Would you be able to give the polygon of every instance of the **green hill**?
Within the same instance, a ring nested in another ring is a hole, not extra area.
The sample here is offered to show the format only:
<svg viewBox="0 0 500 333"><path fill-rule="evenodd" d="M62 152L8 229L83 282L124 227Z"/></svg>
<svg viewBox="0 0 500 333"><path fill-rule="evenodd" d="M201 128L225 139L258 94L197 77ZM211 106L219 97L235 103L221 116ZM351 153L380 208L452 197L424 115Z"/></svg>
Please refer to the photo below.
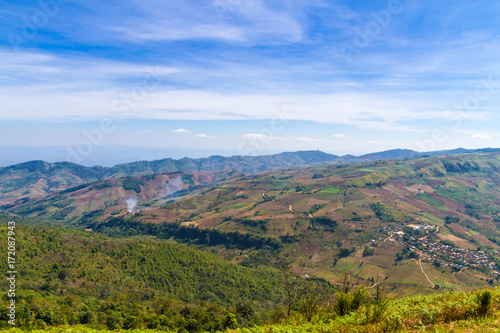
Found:
<svg viewBox="0 0 500 333"><path fill-rule="evenodd" d="M231 331L242 325L241 332L331 332L340 331L377 332L403 330L465 331L476 326L486 329L498 327L499 290L492 289L491 304L482 307L475 290L498 285L500 266L500 153L492 150L448 156L431 156L400 160L375 161L343 165L339 164L248 174L227 170L216 174L199 172L111 178L63 190L34 201L29 199L5 208L23 216L24 221L14 215L0 214L2 222L13 219L26 224L40 223L27 217L48 218L62 225L92 230L87 232L58 228L18 226L16 237L18 248L19 291L17 296L19 321L26 328L43 328L67 324L104 329L157 328L174 332ZM115 199L132 195L142 203L138 212L126 214L124 204ZM362 292L359 304L339 311L340 302L352 302L356 290ZM180 185L170 193L157 194L174 180ZM0 314L5 325L7 297L3 297ZM310 163L316 163L322 154L307 154ZM277 269L283 259L288 262L286 270ZM401 156L412 152L394 151L387 154ZM287 284L286 275L298 284ZM4 222L0 233L7 233ZM351 290L344 296L339 290ZM6 248L5 236L0 243ZM288 295L287 286L294 285Z"/></svg>
<svg viewBox="0 0 500 333"><path fill-rule="evenodd" d="M228 332L263 333L271 332L286 333L292 332L297 333L309 332L313 333L346 332L442 332L498 332L500 325L500 288L495 288L466 293L449 293L423 297L418 296L397 300L389 300L384 298L369 300L358 309L342 316L334 314L338 303L331 307L318 308L315 315L311 321L306 321L302 315L270 325L252 328L246 328L235 330L228 330Z"/></svg>
<svg viewBox="0 0 500 333"><path fill-rule="evenodd" d="M174 243L142 238L114 239L101 235L51 227L30 227L18 225L15 229L17 284L16 294L18 326L48 325L73 324L85 322L85 316L92 316L92 322L105 324L109 316L117 315L120 322L132 314L150 326L165 312L178 316L183 307L203 308L217 305L214 311L227 314L226 309L243 303L256 310L272 307L282 301L283 285L280 271L272 267L247 268L229 263L212 254ZM1 326L6 327L7 296L4 296L0 310ZM7 225L3 217L0 234L7 235ZM4 290L8 290L8 283L4 278L0 284ZM5 236L0 243L3 248L7 248ZM171 309L157 310L171 305ZM102 317L100 312L109 313Z"/></svg>
<svg viewBox="0 0 500 333"><path fill-rule="evenodd" d="M227 263L216 256L181 245L145 238L115 239L100 235L57 228L17 226L15 230L17 249L16 329L8 329L15 332L20 328L54 332L90 332L107 330L118 330L182 332L240 332L244 333L291 332L453 332L496 332L500 326L500 288L495 288L466 292L450 292L393 299L387 297L388 282L379 281L369 288L359 287L347 282L334 291L323 284L300 291L309 278L285 280L280 270L264 267L251 269ZM7 329L9 296L5 295L0 302L0 329ZM289 290L297 301L293 303L290 313L286 315L287 281L293 284L298 281L301 287ZM6 221L2 221L0 233L7 234ZM0 284L4 290L9 290L5 278ZM6 248L6 242L2 239L0 246Z"/></svg>

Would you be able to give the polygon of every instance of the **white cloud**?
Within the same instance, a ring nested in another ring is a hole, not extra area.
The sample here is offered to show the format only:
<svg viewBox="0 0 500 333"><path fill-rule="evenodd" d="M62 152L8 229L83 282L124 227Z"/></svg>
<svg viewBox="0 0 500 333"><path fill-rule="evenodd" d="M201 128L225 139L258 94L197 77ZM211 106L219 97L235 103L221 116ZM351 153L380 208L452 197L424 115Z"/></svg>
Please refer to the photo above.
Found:
<svg viewBox="0 0 500 333"><path fill-rule="evenodd" d="M344 134L334 134L333 137L338 138L345 138L348 137Z"/></svg>
<svg viewBox="0 0 500 333"><path fill-rule="evenodd" d="M250 133L242 135L242 138L249 139L268 139L269 137L269 136L265 134Z"/></svg>
<svg viewBox="0 0 500 333"><path fill-rule="evenodd" d="M149 41L191 40L202 40L212 39L225 41L249 43L278 42L291 42L300 40L303 35L301 24L288 9L286 5L277 2L273 4L261 0L245 1L212 1L172 0L167 1L145 0L141 1L125 0L120 3L120 7L103 4L96 6L90 2L87 6L95 13L93 25L95 31L102 32L100 37L109 40L123 40L128 42L143 43ZM82 34L87 37L88 31L83 29L74 33L66 32L70 34Z"/></svg>
<svg viewBox="0 0 500 333"><path fill-rule="evenodd" d="M471 139L483 139L487 140L488 139L492 139L492 137L488 135L482 134L475 134L471 136Z"/></svg>
<svg viewBox="0 0 500 333"><path fill-rule="evenodd" d="M116 81L125 81L133 77L139 83L132 88L155 86L166 76L184 71L174 67L141 65L128 62L97 59L72 58L43 53L24 51L14 52L0 48L0 72L3 78L22 86L39 90L50 89L63 92L73 92L78 91L112 89L118 86ZM0 87L4 86L1 80ZM11 83L5 86L10 87ZM75 68L80 69L75 72Z"/></svg>
<svg viewBox="0 0 500 333"><path fill-rule="evenodd" d="M214 138L214 136L209 135L205 134L201 133L203 134L198 134L194 136L197 138Z"/></svg>
<svg viewBox="0 0 500 333"><path fill-rule="evenodd" d="M277 74L297 71L319 77L322 67L318 64L303 65L289 70L278 63L272 62L271 69L258 62L234 63L226 59L212 60L206 69L158 67L155 74L161 81L174 75L176 80L192 81L196 73L202 73L203 79L199 89L188 88L182 89L162 86L146 87L146 94L130 101L130 96L143 89L141 82L148 73L148 67L135 64L106 60L63 57L43 53L29 52L16 53L0 49L0 70L2 74L0 84L0 120L42 120L46 121L89 120L106 118L176 120L230 120L271 119L275 117L273 110L288 109L282 120L303 120L324 123L351 125L362 128L396 132L423 131L423 125L417 125L414 121L447 119L454 120L457 116L449 108L456 102L463 102L474 90L466 91L457 99L455 91L465 85L475 88L479 79L462 82L459 87L448 90L423 91L406 76L402 78L389 73L384 78L380 78L371 85L349 79L346 75L325 84L336 88L333 93L315 91L314 86L300 93L269 89L289 80ZM246 93L203 84L211 77L222 78L218 81L228 85L244 77L256 88ZM459 116L468 119L489 120L496 111L494 102L469 112L461 112ZM116 101L121 101L124 94L128 98L117 106ZM267 82L266 89L258 88L263 86L261 82ZM422 87L429 82L421 81ZM333 136L340 139L341 133ZM73 69L82 68L81 72Z"/></svg>
<svg viewBox="0 0 500 333"><path fill-rule="evenodd" d="M184 129L180 128L182 129L178 129L171 131L174 133L187 133L185 134L191 133L191 131Z"/></svg>
<svg viewBox="0 0 500 333"><path fill-rule="evenodd" d="M325 140L319 139L315 139L307 137L300 137L296 138L297 141L301 141L318 142L322 142Z"/></svg>
<svg viewBox="0 0 500 333"><path fill-rule="evenodd" d="M241 136L241 137L245 139L254 140L266 141L275 140L283 140L283 141L287 140L287 139L277 136L270 136L265 134L259 133L248 133Z"/></svg>

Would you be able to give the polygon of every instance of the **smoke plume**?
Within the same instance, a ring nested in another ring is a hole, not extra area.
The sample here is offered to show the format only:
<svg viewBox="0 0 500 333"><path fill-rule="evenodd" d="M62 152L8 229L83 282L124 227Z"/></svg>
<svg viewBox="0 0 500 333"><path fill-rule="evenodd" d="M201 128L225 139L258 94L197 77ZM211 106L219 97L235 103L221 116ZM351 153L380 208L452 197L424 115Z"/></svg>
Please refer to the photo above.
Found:
<svg viewBox="0 0 500 333"><path fill-rule="evenodd" d="M137 204L137 199L130 197L132 198L127 199L126 201L128 212L130 213L134 212L135 208Z"/></svg>

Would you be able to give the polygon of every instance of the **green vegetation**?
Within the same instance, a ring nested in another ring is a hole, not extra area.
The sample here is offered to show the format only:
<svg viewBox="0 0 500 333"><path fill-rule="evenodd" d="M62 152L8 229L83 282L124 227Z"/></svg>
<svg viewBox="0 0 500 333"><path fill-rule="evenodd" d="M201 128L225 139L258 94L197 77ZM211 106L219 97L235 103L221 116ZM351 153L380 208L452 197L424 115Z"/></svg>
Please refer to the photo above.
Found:
<svg viewBox="0 0 500 333"><path fill-rule="evenodd" d="M111 329L148 327L172 330L183 328L191 332L200 330L213 331L234 328L250 319L240 318L238 304L247 306L246 312L257 310L282 302L283 286L280 271L272 267L247 268L228 263L211 254L190 248L184 245L171 244L153 239L132 238L121 240L91 233L78 232L59 228L38 228L18 226L16 230L17 262L19 269L18 291L16 295L18 326L36 328L69 324L90 324ZM3 298L0 313L0 325L6 326L6 298ZM4 222L0 228L0 234L6 234L6 226ZM8 288L5 280L0 283L3 289ZM4 236L0 245L6 246Z"/></svg>
<svg viewBox="0 0 500 333"><path fill-rule="evenodd" d="M322 228L326 231L334 232L338 224L338 222L337 221L327 217L314 217L309 220L314 229L315 228L321 227Z"/></svg>
<svg viewBox="0 0 500 333"><path fill-rule="evenodd" d="M324 193L335 194L341 191L340 190L340 189L336 187L328 187L323 189L319 192L322 193Z"/></svg>
<svg viewBox="0 0 500 333"><path fill-rule="evenodd" d="M448 224L454 223L458 223L460 220L459 218L448 215L447 215L445 219L445 223Z"/></svg>
<svg viewBox="0 0 500 333"><path fill-rule="evenodd" d="M386 222L390 222L395 221L395 219L391 209L384 205L379 202L375 203L372 203L370 206L373 211L377 217L378 218L382 221Z"/></svg>
<svg viewBox="0 0 500 333"><path fill-rule="evenodd" d="M136 192L137 193L141 193L141 185L144 185L144 183L138 179L136 178L131 177L127 177L122 180L122 186L124 190L132 190Z"/></svg>
<svg viewBox="0 0 500 333"><path fill-rule="evenodd" d="M238 248L242 249L257 248L269 248L275 250L279 250L282 246L280 242L273 238L266 238L249 234L244 234L237 232L223 232L213 229L203 229L191 226L187 227L183 226L179 223L164 223L160 224L146 223L142 223L139 217L111 217L105 222L101 223L97 222L89 225L96 231L103 233L113 237L128 237L140 235L149 235L164 239L173 238L180 241L208 246L223 245L229 248ZM255 227L260 225L266 221L241 220L251 223L255 223Z"/></svg>
<svg viewBox="0 0 500 333"><path fill-rule="evenodd" d="M428 296L419 296L395 300L389 300L382 295L382 286L371 301L362 303L356 310L346 311L355 301L357 293L362 293L362 289L348 293L340 292L336 294L337 300L332 307L326 306L320 307L311 321L305 320L304 316L298 312L288 320L280 320L275 324L252 328L244 328L236 330L227 330L231 332L252 333L284 332L316 332L320 333L333 332L430 332L496 332L500 326L500 317L499 288L467 293L447 293ZM360 295L357 299L363 299Z"/></svg>
<svg viewBox="0 0 500 333"><path fill-rule="evenodd" d="M32 217L49 218L55 223L80 229L93 229L93 234L50 229L37 234L30 231L24 242L32 242L44 250L28 247L27 285L34 294L29 302L40 309L46 306L50 313L32 309L36 316L29 325L45 324L90 322L100 328L156 327L172 331L209 331L233 329L236 322L247 330L286 330L292 325L328 332L343 329L347 331L390 331L397 327L409 330L431 325L451 325L438 308L423 308L414 314L393 308L398 299L409 295L471 290L498 283L500 232L498 223L500 219L500 155L497 151L450 156L437 156L395 161L376 161L347 165L323 165L310 168L269 171L272 162L241 158L238 165L250 170L266 170L263 174L243 175L222 157L206 159L203 165L194 160L140 162L95 171L93 176L106 174L107 180L77 185L52 165L38 162L7 170L0 174L2 190L11 186L2 209ZM301 283L310 282L318 275L338 286L344 272L352 275L354 292L361 285L369 294L377 294L377 288L396 300L370 295L358 306L345 306L341 316L332 308L339 299L350 305L352 293L321 292L314 282L307 288ZM471 313L455 320L487 320L496 313L498 294L493 290L493 299L486 295L471 299L467 306ZM287 302L282 271L276 268L280 257L288 260L299 284ZM151 323L157 315L155 303L161 296L173 302L170 322ZM133 191L139 202L137 213L126 215L124 190ZM286 165L320 162L321 154L299 154L304 158ZM63 297L79 295L87 308L70 305ZM481 258L464 260L464 249ZM228 171L201 173L223 165ZM131 315L138 319L134 324L126 322ZM50 239L39 238L58 230ZM377 275L384 284L374 285ZM392 317L392 312L402 315L400 320ZM197 281L185 282L188 276ZM65 319L55 316L62 313ZM150 172L158 174L141 176Z"/></svg>
<svg viewBox="0 0 500 333"><path fill-rule="evenodd" d="M375 252L374 249L368 246L365 246L365 247L362 254L363 257L372 256L373 256L374 252Z"/></svg>
<svg viewBox="0 0 500 333"><path fill-rule="evenodd" d="M446 170L448 172L454 172L461 173L475 171L480 171L480 167L477 163L473 162L472 163L468 161L461 163L462 162L448 161L443 161L443 166Z"/></svg>
<svg viewBox="0 0 500 333"><path fill-rule="evenodd" d="M435 199L432 197L427 193L420 193L416 195L415 194L415 198L419 200L423 201L431 205L443 210L448 210L448 208L440 202Z"/></svg>
<svg viewBox="0 0 500 333"><path fill-rule="evenodd" d="M326 206L326 204L313 204L311 207L311 208L309 212L311 214L313 214L320 210Z"/></svg>

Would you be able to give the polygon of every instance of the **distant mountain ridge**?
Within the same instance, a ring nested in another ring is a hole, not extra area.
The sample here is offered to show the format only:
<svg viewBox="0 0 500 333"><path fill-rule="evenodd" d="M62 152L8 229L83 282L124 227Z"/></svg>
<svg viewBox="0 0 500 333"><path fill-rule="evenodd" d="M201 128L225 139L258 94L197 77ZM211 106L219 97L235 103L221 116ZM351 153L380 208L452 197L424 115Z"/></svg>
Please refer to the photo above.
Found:
<svg viewBox="0 0 500 333"><path fill-rule="evenodd" d="M32 198L39 197L77 186L107 179L133 176L137 177L151 175L178 173L216 172L227 170L234 170L247 173L252 173L264 171L290 169L325 164L345 164L379 160L412 158L430 155L443 155L482 151L459 148L454 150L421 153L416 151L404 149L397 149L357 156L349 155L340 156L319 151L284 152L279 154L255 156L235 156L227 157L216 155L205 158L187 158L177 159L168 158L151 161L143 161L121 164L111 167L103 167L99 166L89 167L69 162L62 162L50 163L42 161L31 161L0 168L0 200L5 201L5 199L16 200L27 197ZM487 147L485 151L495 150Z"/></svg>
<svg viewBox="0 0 500 333"><path fill-rule="evenodd" d="M215 171L227 168L232 168L240 171L255 172L266 170L263 165L268 163L270 168L285 168L297 165L307 165L317 163L335 161L346 163L362 161L409 158L428 156L468 153L482 151L500 151L500 148L492 148L472 149L456 148L458 149L427 152L422 152L406 149L395 149L355 156L350 154L342 156L327 153L317 150L286 152L269 155L247 156L235 156L227 157L216 154L206 158L192 158L186 157L179 159L168 158L150 161L141 161L119 164L112 167L103 167L99 166L89 167L70 162L59 162L51 163L40 160L29 161L0 168L0 177L11 170L27 169L31 172L38 171L48 173L58 170L67 169L85 177L105 177L112 178L118 173L124 173L120 176L124 176L178 172L198 172Z"/></svg>

